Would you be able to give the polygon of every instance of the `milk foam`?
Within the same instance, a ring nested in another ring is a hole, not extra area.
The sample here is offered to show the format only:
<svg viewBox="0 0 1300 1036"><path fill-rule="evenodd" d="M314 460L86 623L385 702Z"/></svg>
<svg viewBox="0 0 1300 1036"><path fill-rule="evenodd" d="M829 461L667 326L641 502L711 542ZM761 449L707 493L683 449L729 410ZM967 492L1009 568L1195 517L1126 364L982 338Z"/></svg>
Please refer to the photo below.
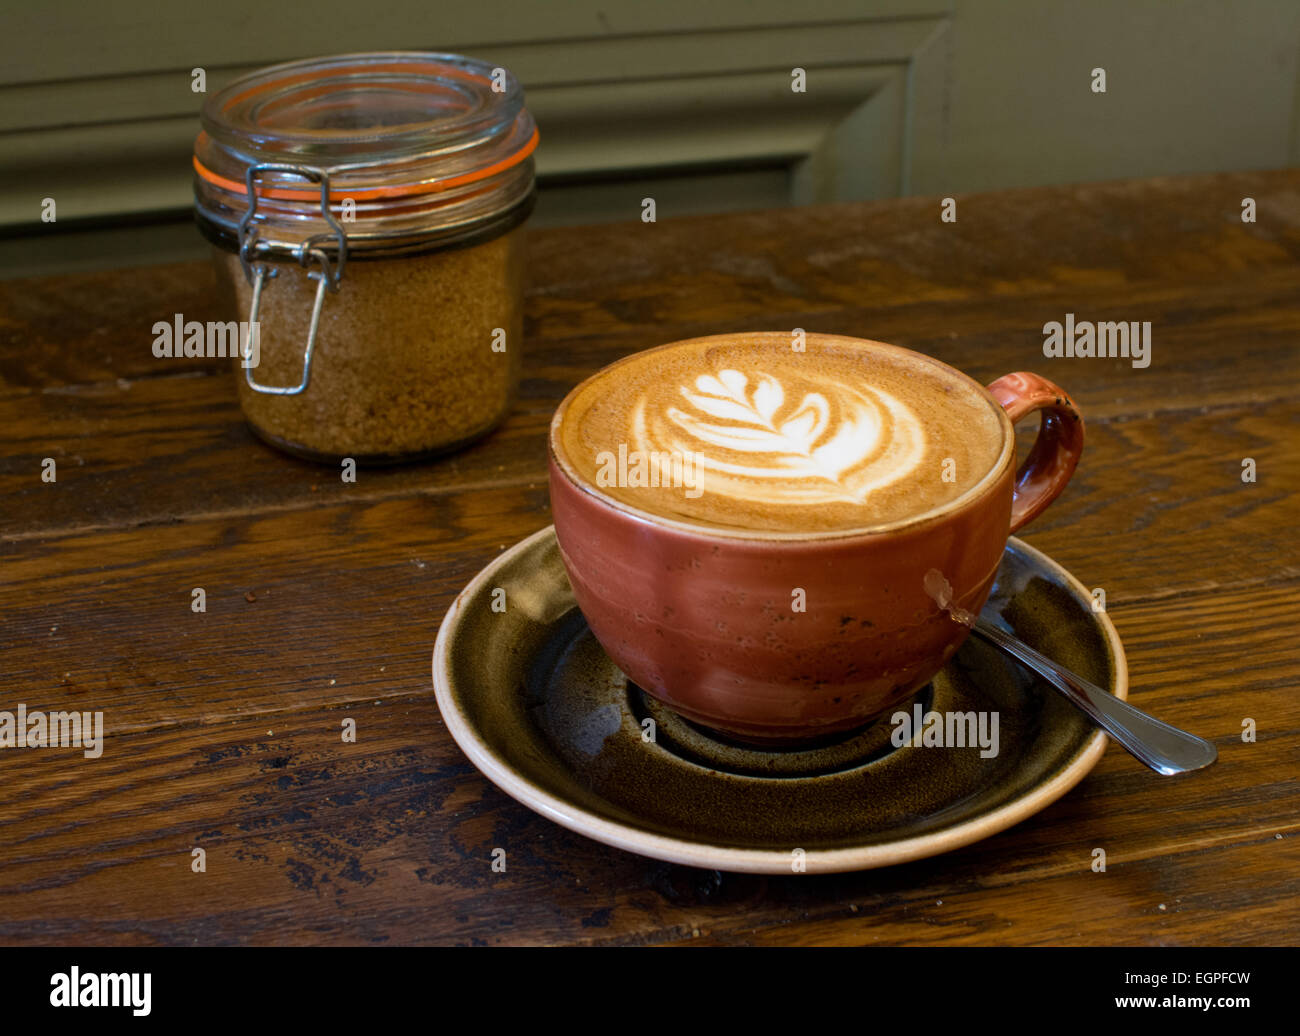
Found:
<svg viewBox="0 0 1300 1036"><path fill-rule="evenodd" d="M679 386L681 400L669 406L660 394L641 393L633 405L632 443L637 450L699 455L700 489L705 493L728 495L767 505L814 504L842 501L863 504L871 492L913 473L925 454L925 430L912 409L892 395L865 384L847 385L759 366L748 372L730 367L696 377L692 385Z"/></svg>
<svg viewBox="0 0 1300 1036"><path fill-rule="evenodd" d="M868 527L923 513L959 496L990 471L1002 450L1003 427L989 400L971 384L923 360L875 344L833 336L809 335L803 352L793 351L788 333L719 336L634 355L581 387L567 402L557 436L561 454L584 481L593 481L597 455L620 448L662 467L672 458L689 458L694 486L601 484L600 491L630 505L666 517L716 527L789 532Z"/></svg>

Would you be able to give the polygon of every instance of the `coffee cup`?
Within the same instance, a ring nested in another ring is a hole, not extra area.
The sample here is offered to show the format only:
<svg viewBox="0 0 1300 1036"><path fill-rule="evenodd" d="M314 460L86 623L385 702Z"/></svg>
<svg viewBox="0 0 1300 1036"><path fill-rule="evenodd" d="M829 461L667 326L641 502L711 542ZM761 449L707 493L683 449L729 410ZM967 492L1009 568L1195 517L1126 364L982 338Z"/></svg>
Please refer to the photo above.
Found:
<svg viewBox="0 0 1300 1036"><path fill-rule="evenodd" d="M770 744L803 741L857 728L913 695L955 654L970 630L955 617L978 614L990 590L1008 539L1062 492L1083 450L1084 421L1064 391L1034 373L1010 373L986 387L933 357L883 343L834 335L773 332L720 335L673 343L626 356L581 383L563 400L551 423L549 485L557 541L578 605L600 645L631 681L686 719L742 741ZM1017 470L1014 425L1036 411L1043 415L1036 442Z"/></svg>

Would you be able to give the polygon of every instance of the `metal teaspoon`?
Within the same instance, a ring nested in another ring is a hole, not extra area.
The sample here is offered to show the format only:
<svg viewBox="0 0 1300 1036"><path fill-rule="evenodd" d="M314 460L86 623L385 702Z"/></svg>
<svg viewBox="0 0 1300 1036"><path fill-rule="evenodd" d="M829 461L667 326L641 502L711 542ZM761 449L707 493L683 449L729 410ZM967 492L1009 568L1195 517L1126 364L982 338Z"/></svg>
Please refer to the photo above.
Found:
<svg viewBox="0 0 1300 1036"><path fill-rule="evenodd" d="M1094 722L1137 759L1159 773L1169 775L1197 770L1213 763L1217 757L1217 748L1213 743L1160 721L1071 672L999 628L977 617L971 626L972 631L1045 679Z"/></svg>

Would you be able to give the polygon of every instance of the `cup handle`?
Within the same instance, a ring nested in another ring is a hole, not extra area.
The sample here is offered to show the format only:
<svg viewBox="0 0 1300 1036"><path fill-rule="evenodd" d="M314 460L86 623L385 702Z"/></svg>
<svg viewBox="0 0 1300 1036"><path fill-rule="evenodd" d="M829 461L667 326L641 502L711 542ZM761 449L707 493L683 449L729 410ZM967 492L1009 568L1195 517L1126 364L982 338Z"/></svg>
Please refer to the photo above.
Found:
<svg viewBox="0 0 1300 1036"><path fill-rule="evenodd" d="M1074 470L1082 453L1084 441L1084 420L1073 402L1063 390L1045 378L1029 372L1016 372L1001 377L988 386L988 390L1003 407L1014 425L1035 411L1043 411L1040 431L1032 448L1017 472L1011 512L1010 532L1015 533L1045 509L1064 489Z"/></svg>

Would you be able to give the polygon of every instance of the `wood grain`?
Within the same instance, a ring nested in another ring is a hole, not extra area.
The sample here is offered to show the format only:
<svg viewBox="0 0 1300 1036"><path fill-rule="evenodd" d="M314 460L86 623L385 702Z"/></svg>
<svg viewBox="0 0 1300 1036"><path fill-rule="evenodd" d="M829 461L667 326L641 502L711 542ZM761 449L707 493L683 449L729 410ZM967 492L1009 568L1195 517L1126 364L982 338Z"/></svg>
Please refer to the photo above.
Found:
<svg viewBox="0 0 1300 1036"><path fill-rule="evenodd" d="M370 497L306 510L263 509L138 528L56 535L44 531L0 546L6 578L4 689L35 699L70 694L112 699L120 722L132 727L224 709L267 709L323 686L354 660L367 659L366 693L404 692L427 682L426 657L444 608L488 558L550 521L545 482L540 476L520 486L433 487L416 496ZM1292 535L1295 509L1288 488L1300 480L1300 462L1287 429L1300 415L1300 402L1264 414L1251 409L1108 422L1093 427L1085 459L1064 496L1026 531L1026 539L1066 564L1089 588L1102 587L1112 609L1135 600L1160 599L1174 609L1186 593L1242 585L1264 588L1300 576ZM375 670L406 652L416 663L417 684L395 683ZM1257 460L1258 482L1241 482L1241 456ZM340 616L322 653L321 615ZM190 610L195 587L208 596L205 614ZM44 490L75 493L73 481ZM258 687L246 686L248 672L259 673ZM1189 535L1198 547L1189 557Z"/></svg>
<svg viewBox="0 0 1300 1036"><path fill-rule="evenodd" d="M148 352L152 322L179 311L197 320L220 318L206 266L190 264L0 284L0 707L103 709L110 736L100 759L71 750L0 752L0 941L18 943L1212 944L1297 942L1300 917L1297 663L1292 634L1300 620L1300 549L1294 537L1300 459L1300 172L1276 172L1041 189L960 198L958 224L941 225L935 198L533 233L526 372L515 414L495 435L443 462L363 473L355 485L257 444L243 426L223 361L181 361L163 370ZM1035 369L1065 385L1090 419L1085 457L1068 491L1025 534L1090 586L1101 586L1128 653L1135 704L1216 740L1222 759L1210 771L1171 780L1153 776L1113 746L1087 781L1042 813L989 840L935 859L858 875L767 878L692 870L626 855L565 831L516 804L474 771L445 732L429 687L429 655L439 622L453 597L490 557L548 522L544 434L554 405L577 380L623 353L671 339L748 327L797 327L890 340L933 354L985 381L1013 369ZM1070 312L1082 319L1152 320L1153 364L1043 358L1042 324ZM1256 197L1260 222L1240 224L1240 197ZM44 456L58 460L58 482L39 481ZM358 743L340 741L342 718L357 719ZM495 846L507 848L507 874L489 869ZM192 588L206 588L207 612L190 611ZM192 848L207 850L207 872L190 870ZM1107 873L1090 870L1095 847L1107 849ZM1256 460L1256 482L1241 481L1245 457ZM1240 739L1245 718L1259 726L1255 743Z"/></svg>
<svg viewBox="0 0 1300 1036"><path fill-rule="evenodd" d="M110 382L0 397L0 423L9 430L10 448L0 460L0 493L13 505L0 515L0 538L187 519L211 515L307 508L348 499L446 491L538 479L544 471L546 431L551 414L565 393L587 373L651 341L625 334L599 339L599 348L585 349L575 342L529 347L530 376L513 415L499 431L463 452L424 466L368 470L356 484L344 484L335 470L282 455L257 441L242 420L229 371L195 372L193 376ZM1031 305L962 304L960 313L906 312L873 323L867 314L838 315L812 326L830 333L854 334L858 327L958 366L986 384L1009 370L1034 369L1068 389L1093 429L1107 422L1166 414L1177 425L1191 412L1245 405L1258 408L1300 399L1300 308L1292 276L1253 281L1246 299L1226 287L1201 293L1191 304L1166 288L1142 298L1109 293L1090 313L1154 321L1153 365L1139 370L1123 359L1043 358L1041 325L1079 307L1060 296ZM60 480L54 486L40 481L43 457L54 457ZM1277 432L1294 428L1294 411L1287 411Z"/></svg>
<svg viewBox="0 0 1300 1036"><path fill-rule="evenodd" d="M376 659L341 659L340 680L246 715L218 709L151 729L133 729L111 708L103 757L86 761L75 749L13 753L0 792L0 838L7 860L0 877L0 940L40 942L70 936L111 943L119 930L166 942L377 941L399 931L401 941L633 941L679 937L695 928L748 940L759 929L807 918L807 939L819 940L823 925L855 903L863 916L845 922L848 942L872 925L871 941L1103 942L1123 910L1151 917L1159 901L1191 913L1213 894L1260 911L1274 885L1259 888L1259 872L1230 861L1256 860L1273 876L1294 865L1300 828L1300 786L1292 760L1300 725L1289 680L1294 654L1256 621L1261 608L1289 624L1300 622L1300 580L1262 593L1247 589L1190 596L1173 614L1163 601L1129 605L1112 615L1133 659L1134 703L1216 740L1222 761L1204 774L1171 779L1154 776L1115 747L1073 793L1009 831L943 857L878 872L822 877L761 878L692 870L619 853L548 824L485 782L459 754L421 682L427 681L428 643L392 658L387 681L407 691L371 698ZM1266 933L1294 936L1300 901L1273 898ZM943 899L953 928L940 925L922 936L906 909ZM1241 937L1239 916L1225 910L1206 920L1199 937L1231 943ZM110 889L149 889L166 913L139 917L140 902ZM1173 647L1189 660L1187 665L1144 666ZM1059 903L1074 894L1090 908L1069 913L1063 933ZM491 872L491 852L498 846L508 853L506 875ZM1259 725L1255 743L1241 741L1243 712ZM193 847L207 851L207 873L189 870ZM357 722L357 744L339 738L344 716ZM1096 847L1107 852L1107 873L1090 871ZM440 916L436 929L419 930L434 901ZM248 701L275 685L249 680ZM1026 895L1044 885L1051 911ZM1235 669L1242 651L1253 660L1249 672ZM1167 928L1160 940L1188 942Z"/></svg>
<svg viewBox="0 0 1300 1036"><path fill-rule="evenodd" d="M960 197L957 223L940 222L940 198L915 198L639 223L549 229L530 234L529 343L639 332L639 347L659 343L666 328L736 330L735 322L763 318L765 328L791 326L785 316L998 300L1059 292L1079 303L1089 292L1163 283L1193 305L1200 290L1232 282L1238 291L1269 270L1287 273L1295 284L1300 253L1300 177L1286 171L1143 180L979 194ZM211 268L202 262L0 282L0 391L165 376L148 350L153 322L181 312L190 320L231 319L218 305ZM1257 201L1257 223L1241 223L1241 199L1248 196ZM221 360L171 361L187 369L220 369Z"/></svg>

